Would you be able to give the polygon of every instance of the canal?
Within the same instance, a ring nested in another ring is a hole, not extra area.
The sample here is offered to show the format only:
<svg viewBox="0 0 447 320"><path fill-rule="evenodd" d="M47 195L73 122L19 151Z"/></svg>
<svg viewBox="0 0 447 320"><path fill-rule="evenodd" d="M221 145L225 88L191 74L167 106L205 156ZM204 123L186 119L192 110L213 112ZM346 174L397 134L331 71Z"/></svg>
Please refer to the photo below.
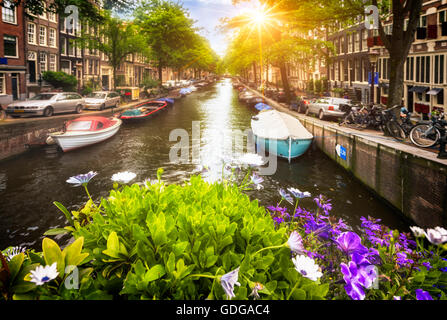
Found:
<svg viewBox="0 0 447 320"><path fill-rule="evenodd" d="M180 183L201 170L201 165L211 166L231 156L232 151L222 147L221 131L243 130L250 129L250 121L255 111L240 103L229 79L225 79L178 101L168 110L154 118L138 124L123 125L118 135L103 143L64 154L54 146L47 146L0 163L0 249L18 245L39 249L44 233L47 229L65 226L65 217L53 204L54 200L60 202L70 210L77 210L88 200L83 189L70 186L66 181L71 176L96 170L98 174L89 185L89 191L96 200L106 197L113 184L110 176L121 171L132 171L138 175L133 182L141 182L148 178L155 179L158 168L162 167L165 172L163 178L167 183ZM280 199L278 189L292 187L309 192L314 196L322 194L333 200L333 214L343 218L354 227L358 227L361 216L378 218L391 227L406 231L409 225L395 212L323 153L313 146L306 154L290 164L286 161L279 161L275 175L265 177L264 190L249 193L252 198L257 197L263 205L275 205ZM193 126L200 122L200 139L190 144L200 143L200 163L180 164L171 162L169 155L171 149L179 141L168 141L171 133L174 129L186 130L191 137ZM316 207L311 197L301 201L300 205L310 210ZM55 238L63 245L69 238Z"/></svg>

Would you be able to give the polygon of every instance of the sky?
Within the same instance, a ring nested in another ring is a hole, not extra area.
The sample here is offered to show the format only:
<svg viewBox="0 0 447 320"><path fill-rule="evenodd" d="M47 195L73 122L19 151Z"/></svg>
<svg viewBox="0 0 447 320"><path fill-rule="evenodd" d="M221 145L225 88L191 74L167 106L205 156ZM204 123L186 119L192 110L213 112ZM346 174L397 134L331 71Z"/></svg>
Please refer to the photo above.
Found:
<svg viewBox="0 0 447 320"><path fill-rule="evenodd" d="M254 5L249 2L232 6L232 0L183 0L183 6L188 9L191 15L191 18L197 21L195 25L204 29L201 34L209 40L211 46L215 52L221 56L225 54L228 44L226 40L226 35L215 29L219 24L219 19L226 17L234 17L243 10L246 10Z"/></svg>

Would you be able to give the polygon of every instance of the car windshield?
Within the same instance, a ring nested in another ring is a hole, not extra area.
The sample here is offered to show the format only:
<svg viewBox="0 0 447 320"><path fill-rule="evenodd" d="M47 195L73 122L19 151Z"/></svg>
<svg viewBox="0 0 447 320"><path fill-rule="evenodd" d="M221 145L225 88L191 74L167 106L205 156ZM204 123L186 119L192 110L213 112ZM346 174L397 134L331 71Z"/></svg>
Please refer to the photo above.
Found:
<svg viewBox="0 0 447 320"><path fill-rule="evenodd" d="M90 121L76 121L71 123L67 126L67 130L71 131L82 130L88 130L91 128L92 122Z"/></svg>
<svg viewBox="0 0 447 320"><path fill-rule="evenodd" d="M100 99L104 99L106 96L106 94L104 93L90 93L92 94L88 95L89 98Z"/></svg>
<svg viewBox="0 0 447 320"><path fill-rule="evenodd" d="M54 94L39 94L30 99L31 100L50 100L56 95Z"/></svg>

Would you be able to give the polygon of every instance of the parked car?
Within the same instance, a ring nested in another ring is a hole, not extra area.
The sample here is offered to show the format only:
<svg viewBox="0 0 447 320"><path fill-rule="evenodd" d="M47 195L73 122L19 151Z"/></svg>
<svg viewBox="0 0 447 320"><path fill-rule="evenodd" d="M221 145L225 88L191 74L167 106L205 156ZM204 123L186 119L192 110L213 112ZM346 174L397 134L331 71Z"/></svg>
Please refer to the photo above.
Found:
<svg viewBox="0 0 447 320"><path fill-rule="evenodd" d="M28 115L41 115L49 117L57 113L63 113L72 112L81 113L85 105L85 101L83 97L77 93L71 92L50 92L38 94L30 99L23 101L19 101L8 105L6 112L13 117L18 117Z"/></svg>
<svg viewBox="0 0 447 320"><path fill-rule="evenodd" d="M304 113L308 104L311 99L307 98L309 97L301 96L297 96L294 101L292 101L290 108L292 110L294 110L300 113Z"/></svg>
<svg viewBox="0 0 447 320"><path fill-rule="evenodd" d="M284 90L282 89L280 89L276 94L274 97L275 100L281 103L282 101L282 103L286 102L286 94ZM293 100L296 96L295 92L291 90L290 91L290 99Z"/></svg>
<svg viewBox="0 0 447 320"><path fill-rule="evenodd" d="M120 96L117 92L97 91L99 92L94 92L89 95L85 98L85 109L103 110L106 108L118 108L120 101Z"/></svg>
<svg viewBox="0 0 447 320"><path fill-rule="evenodd" d="M332 117L341 118L345 113L340 109L340 105L352 105L352 101L348 99L328 97L316 99L308 104L305 111L305 115L314 114L318 115L318 118L322 120L327 117Z"/></svg>

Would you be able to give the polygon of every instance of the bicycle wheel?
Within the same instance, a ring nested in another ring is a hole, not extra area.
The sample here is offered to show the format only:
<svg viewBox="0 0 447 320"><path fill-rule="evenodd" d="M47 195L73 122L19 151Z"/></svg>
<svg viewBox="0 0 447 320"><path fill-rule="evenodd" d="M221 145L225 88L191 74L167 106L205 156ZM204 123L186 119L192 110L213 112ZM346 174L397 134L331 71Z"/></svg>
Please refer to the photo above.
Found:
<svg viewBox="0 0 447 320"><path fill-rule="evenodd" d="M424 124L419 124L414 127L410 132L410 139L412 143L419 147L425 148L429 148L434 146L437 144L441 137L439 130L430 125Z"/></svg>
<svg viewBox="0 0 447 320"><path fill-rule="evenodd" d="M403 141L406 139L406 135L404 131L400 126L400 125L393 121L391 121L386 124L386 126L388 131L391 135L391 136L397 140L402 142Z"/></svg>

